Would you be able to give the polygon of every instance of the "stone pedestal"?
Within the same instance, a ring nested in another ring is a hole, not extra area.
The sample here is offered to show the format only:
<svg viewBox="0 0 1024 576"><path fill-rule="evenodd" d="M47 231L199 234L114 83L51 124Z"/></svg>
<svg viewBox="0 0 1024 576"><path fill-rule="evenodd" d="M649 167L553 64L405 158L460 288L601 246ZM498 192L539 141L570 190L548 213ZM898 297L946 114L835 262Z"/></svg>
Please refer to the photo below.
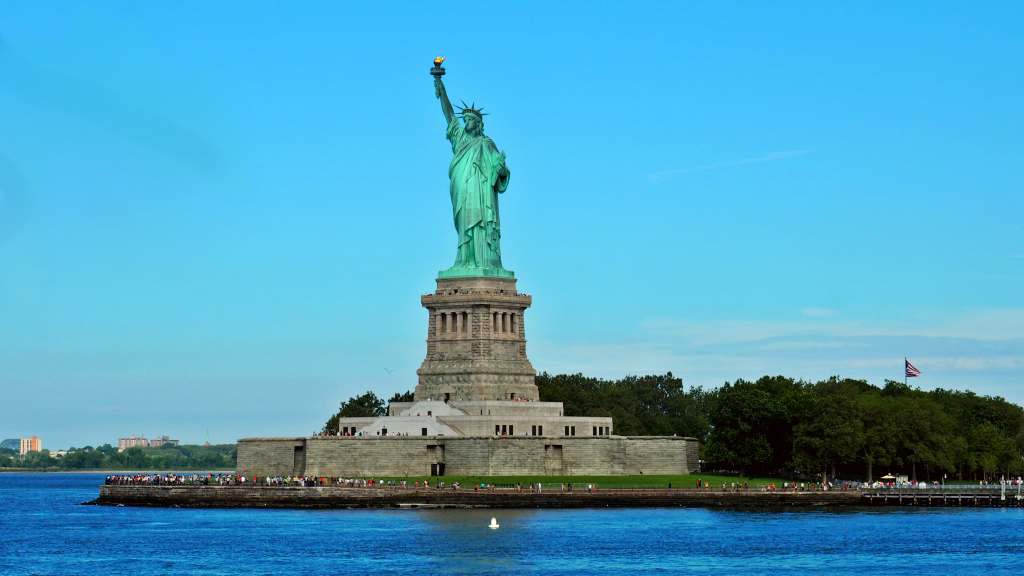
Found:
<svg viewBox="0 0 1024 576"><path fill-rule="evenodd" d="M418 384L415 390L415 400L479 401L484 400L540 400L535 381L536 372L526 356L524 312L531 304L531 296L517 292L515 278L467 277L463 278L438 278L436 292L422 296L421 303L429 312L427 347L426 357L418 371Z"/></svg>

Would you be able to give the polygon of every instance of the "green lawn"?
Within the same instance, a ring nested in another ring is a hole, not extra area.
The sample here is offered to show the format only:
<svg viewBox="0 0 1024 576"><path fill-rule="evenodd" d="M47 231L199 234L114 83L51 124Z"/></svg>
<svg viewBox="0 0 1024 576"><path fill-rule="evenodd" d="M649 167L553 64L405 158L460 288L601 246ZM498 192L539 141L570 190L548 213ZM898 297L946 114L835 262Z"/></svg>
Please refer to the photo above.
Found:
<svg viewBox="0 0 1024 576"><path fill-rule="evenodd" d="M414 481L429 481L432 486L443 480L448 485L457 481L464 487L478 486L482 483L502 487L513 486L518 483L525 486L531 484L541 483L547 487L571 483L578 487L588 484L595 484L601 488L667 488L670 484L674 488L695 488L697 479L710 483L713 488L720 488L723 483L727 484L748 482L751 488L759 488L771 482L781 487L783 480L775 478L752 478L695 474L689 475L634 475L612 476L454 476L432 477L428 476L382 477L378 480L407 480L410 484Z"/></svg>

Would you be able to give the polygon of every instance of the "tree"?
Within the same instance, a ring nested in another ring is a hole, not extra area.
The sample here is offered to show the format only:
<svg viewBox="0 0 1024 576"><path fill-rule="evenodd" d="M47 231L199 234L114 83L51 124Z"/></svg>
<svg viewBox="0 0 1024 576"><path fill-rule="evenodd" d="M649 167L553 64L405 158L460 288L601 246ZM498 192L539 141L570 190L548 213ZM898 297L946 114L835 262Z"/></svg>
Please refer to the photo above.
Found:
<svg viewBox="0 0 1024 576"><path fill-rule="evenodd" d="M400 402L414 402L414 392L410 390L402 393L395 393L388 401L389 403Z"/></svg>
<svg viewBox="0 0 1024 576"><path fill-rule="evenodd" d="M670 372L663 375L627 376L619 380L607 380L586 377L580 374L554 376L544 373L537 376L536 381L542 401L563 403L565 414L598 417L613 417L616 433L624 435L668 435L691 436L704 440L709 428L706 409L707 394L698 387L687 394L681 380Z"/></svg>
<svg viewBox="0 0 1024 576"><path fill-rule="evenodd" d="M896 441L898 461L905 466L909 463L911 479L916 482L918 478L918 466L923 465L930 480L931 472L951 471L954 469L951 446L952 435L952 421L942 410L939 404L923 393L915 392L893 397L895 418L892 432Z"/></svg>
<svg viewBox="0 0 1024 576"><path fill-rule="evenodd" d="M106 465L104 454L101 452L87 448L81 449L72 449L68 451L63 460L62 464L64 468L73 469L97 469L102 468Z"/></svg>
<svg viewBox="0 0 1024 576"><path fill-rule="evenodd" d="M41 451L34 451L26 453L25 455L21 457L21 466L28 468L47 468L56 467L58 463L55 459L50 456L50 451L45 449Z"/></svg>
<svg viewBox="0 0 1024 576"><path fill-rule="evenodd" d="M874 481L874 465L891 466L896 450L893 434L893 426L894 417L889 399L881 395L877 389L873 388L859 395L856 400L863 427L863 441L861 445L861 457L866 469L866 478L868 482Z"/></svg>
<svg viewBox="0 0 1024 576"><path fill-rule="evenodd" d="M711 428L704 456L712 465L721 469L731 469L749 473L777 473L789 466L792 443L792 422L787 406L797 394L799 387L794 381L778 377L765 377L754 383L740 380L733 384L726 384L718 390L710 404L709 417Z"/></svg>
<svg viewBox="0 0 1024 576"><path fill-rule="evenodd" d="M832 379L811 387L802 412L794 428L794 462L802 471L823 470L823 481L827 482L830 477L835 477L837 465L855 461L864 446L864 424L857 400L859 391L856 384Z"/></svg>
<svg viewBox="0 0 1024 576"><path fill-rule="evenodd" d="M337 413L329 418L322 429L322 433L327 434L337 434L339 431L339 418L362 417L379 417L386 414L386 410L384 401L376 396L371 390L361 395L351 398L347 401L342 402Z"/></svg>
<svg viewBox="0 0 1024 576"><path fill-rule="evenodd" d="M141 448L137 447L133 447L127 449L120 454L120 459L124 466L131 469L146 469L147 467L146 457Z"/></svg>

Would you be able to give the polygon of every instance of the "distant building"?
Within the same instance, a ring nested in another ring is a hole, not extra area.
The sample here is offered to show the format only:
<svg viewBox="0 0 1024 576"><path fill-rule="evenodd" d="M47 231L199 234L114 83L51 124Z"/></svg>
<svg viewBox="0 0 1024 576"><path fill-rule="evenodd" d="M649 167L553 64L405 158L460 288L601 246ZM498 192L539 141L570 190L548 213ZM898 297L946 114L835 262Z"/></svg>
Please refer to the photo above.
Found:
<svg viewBox="0 0 1024 576"><path fill-rule="evenodd" d="M20 449L20 438L13 438L11 439L5 439L0 442L0 449L6 449L16 451Z"/></svg>
<svg viewBox="0 0 1024 576"><path fill-rule="evenodd" d="M118 439L118 452L122 452L130 448L138 447L143 448L149 446L149 441L144 437L134 436L135 435Z"/></svg>
<svg viewBox="0 0 1024 576"><path fill-rule="evenodd" d="M175 439L170 439L168 436L164 435L159 438L154 439L149 441L149 447L175 446L179 446L179 440Z"/></svg>
<svg viewBox="0 0 1024 576"><path fill-rule="evenodd" d="M130 448L138 447L138 448L170 446L175 446L179 445L179 440L170 438L166 435L150 440L144 437L135 435L118 439L118 451L122 452Z"/></svg>
<svg viewBox="0 0 1024 576"><path fill-rule="evenodd" d="M42 450L42 444L41 439L34 435L30 437L20 438L19 453L22 457L23 456L30 452L38 452Z"/></svg>

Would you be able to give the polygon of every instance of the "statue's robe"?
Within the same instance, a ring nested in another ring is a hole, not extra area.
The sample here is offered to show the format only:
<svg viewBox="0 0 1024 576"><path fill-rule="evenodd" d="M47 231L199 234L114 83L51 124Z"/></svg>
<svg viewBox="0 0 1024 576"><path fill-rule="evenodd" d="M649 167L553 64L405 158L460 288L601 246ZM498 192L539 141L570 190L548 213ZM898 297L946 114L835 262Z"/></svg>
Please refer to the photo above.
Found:
<svg viewBox="0 0 1024 576"><path fill-rule="evenodd" d="M447 136L452 145L453 155L449 168L450 186L454 223L459 239L457 258L453 268L468 269L502 270L500 250L500 222L498 204L498 194L506 190L510 174L505 164L505 158L491 139L485 136L472 136L467 134L458 119L453 117L448 125Z"/></svg>

